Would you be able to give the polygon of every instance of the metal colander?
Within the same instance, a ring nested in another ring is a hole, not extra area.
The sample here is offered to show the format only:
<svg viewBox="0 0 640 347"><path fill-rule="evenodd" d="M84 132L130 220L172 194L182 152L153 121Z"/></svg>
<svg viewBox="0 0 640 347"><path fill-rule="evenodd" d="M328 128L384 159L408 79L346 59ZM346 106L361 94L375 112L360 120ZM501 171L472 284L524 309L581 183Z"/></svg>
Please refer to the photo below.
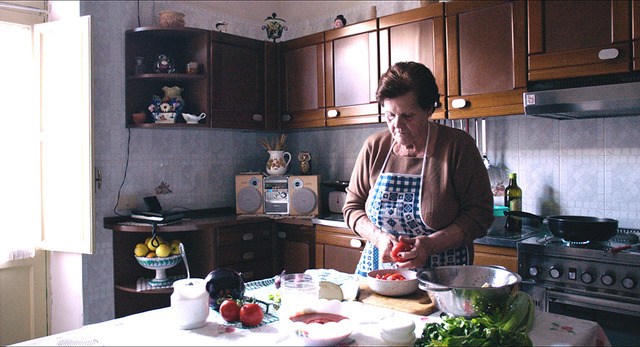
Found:
<svg viewBox="0 0 640 347"><path fill-rule="evenodd" d="M522 280L519 275L498 267L486 266L443 266L423 270L418 274L419 288L427 292L431 299L442 312L455 316L472 317L477 316L479 312L491 313L499 309L504 309L507 301L514 289Z"/></svg>

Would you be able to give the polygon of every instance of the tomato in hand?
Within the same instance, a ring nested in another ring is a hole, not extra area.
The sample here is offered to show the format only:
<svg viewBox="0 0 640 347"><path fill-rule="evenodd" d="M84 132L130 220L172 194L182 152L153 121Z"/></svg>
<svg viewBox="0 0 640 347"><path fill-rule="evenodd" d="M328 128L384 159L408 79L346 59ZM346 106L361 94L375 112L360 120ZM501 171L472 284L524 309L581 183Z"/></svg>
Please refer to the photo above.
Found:
<svg viewBox="0 0 640 347"><path fill-rule="evenodd" d="M399 241L393 248L391 254L392 258L397 262L403 262L408 260L398 255L398 253L403 252L410 251L412 248L412 246L402 241Z"/></svg>
<svg viewBox="0 0 640 347"><path fill-rule="evenodd" d="M241 308L235 300L225 300L220 306L219 310L220 314L225 321L230 322L238 321L240 318L240 312Z"/></svg>
<svg viewBox="0 0 640 347"><path fill-rule="evenodd" d="M240 319L243 325L251 327L259 325L262 321L264 314L261 307L257 304L253 303L247 303L242 306L239 313Z"/></svg>

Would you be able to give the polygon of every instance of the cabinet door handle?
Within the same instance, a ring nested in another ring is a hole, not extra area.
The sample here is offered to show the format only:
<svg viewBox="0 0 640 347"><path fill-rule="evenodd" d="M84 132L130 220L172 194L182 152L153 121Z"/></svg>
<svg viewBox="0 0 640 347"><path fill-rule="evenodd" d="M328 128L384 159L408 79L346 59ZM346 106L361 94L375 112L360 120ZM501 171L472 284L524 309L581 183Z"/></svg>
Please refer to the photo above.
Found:
<svg viewBox="0 0 640 347"><path fill-rule="evenodd" d="M289 122L287 121L291 121L291 115L287 114L283 114L285 115L282 115L282 121Z"/></svg>
<svg viewBox="0 0 640 347"><path fill-rule="evenodd" d="M332 110L328 110L327 113L327 117L332 118L338 117L339 113L337 110L333 109Z"/></svg>
<svg viewBox="0 0 640 347"><path fill-rule="evenodd" d="M247 252L243 254L242 257L245 260L249 260L254 258L254 253L252 252Z"/></svg>
<svg viewBox="0 0 640 347"><path fill-rule="evenodd" d="M242 273L245 279L252 279L254 276L254 272L252 271L247 271Z"/></svg>
<svg viewBox="0 0 640 347"><path fill-rule="evenodd" d="M254 114L252 117L253 121L260 122L263 120L263 115L259 114Z"/></svg>
<svg viewBox="0 0 640 347"><path fill-rule="evenodd" d="M453 108L459 109L463 108L467 105L467 101L464 99L454 99L451 104Z"/></svg>
<svg viewBox="0 0 640 347"><path fill-rule="evenodd" d="M283 239L285 239L287 236L286 232L281 231L279 232L278 233L278 238Z"/></svg>
<svg viewBox="0 0 640 347"><path fill-rule="evenodd" d="M245 241L249 241L253 239L254 238L254 234L252 233L245 233L244 235L243 233L242 239Z"/></svg>
<svg viewBox="0 0 640 347"><path fill-rule="evenodd" d="M600 50L598 54L598 58L601 60L611 60L616 58L620 55L618 49L614 48L610 48L608 49L604 49Z"/></svg>
<svg viewBox="0 0 640 347"><path fill-rule="evenodd" d="M357 239L351 239L350 242L350 246L354 248L360 248L362 245L362 241Z"/></svg>

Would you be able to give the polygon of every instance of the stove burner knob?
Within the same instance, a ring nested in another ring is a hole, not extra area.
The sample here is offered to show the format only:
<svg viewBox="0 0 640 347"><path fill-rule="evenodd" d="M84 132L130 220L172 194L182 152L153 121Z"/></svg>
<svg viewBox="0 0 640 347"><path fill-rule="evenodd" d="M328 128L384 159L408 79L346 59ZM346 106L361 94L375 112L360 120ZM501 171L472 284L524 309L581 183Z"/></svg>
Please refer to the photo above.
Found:
<svg viewBox="0 0 640 347"><path fill-rule="evenodd" d="M536 277L539 273L539 270L537 266L531 266L529 269L529 273L532 277Z"/></svg>
<svg viewBox="0 0 640 347"><path fill-rule="evenodd" d="M601 281L603 285L609 286L613 284L614 282L614 278L612 275L608 274L603 274L601 278Z"/></svg>
<svg viewBox="0 0 640 347"><path fill-rule="evenodd" d="M621 282L623 287L627 289L632 289L636 285L635 281L631 278L629 277L625 277Z"/></svg>
<svg viewBox="0 0 640 347"><path fill-rule="evenodd" d="M551 267L549 271L549 275L553 278L556 279L562 276L562 270L558 268L554 267Z"/></svg>
<svg viewBox="0 0 640 347"><path fill-rule="evenodd" d="M581 274L581 281L586 284L589 284L593 282L594 280L594 275L588 272L585 272Z"/></svg>

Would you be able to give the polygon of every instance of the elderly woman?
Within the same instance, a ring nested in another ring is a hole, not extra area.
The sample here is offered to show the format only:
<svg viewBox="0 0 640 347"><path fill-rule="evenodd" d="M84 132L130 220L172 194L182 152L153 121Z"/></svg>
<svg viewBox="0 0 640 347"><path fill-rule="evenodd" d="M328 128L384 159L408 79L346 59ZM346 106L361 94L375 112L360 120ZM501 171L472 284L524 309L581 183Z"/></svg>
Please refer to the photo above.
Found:
<svg viewBox="0 0 640 347"><path fill-rule="evenodd" d="M355 233L368 240L355 272L364 276L369 271L396 266L402 268L419 269L438 266L471 264L473 260L473 240L486 234L493 221L493 199L487 172L473 139L465 132L429 121L439 97L437 85L431 71L423 65L415 62L400 62L391 67L380 79L376 95L388 128L372 135L366 140L358 156L347 191L347 198L343 210L346 223ZM392 251L401 240L411 248L397 253L396 260L392 256Z"/></svg>

